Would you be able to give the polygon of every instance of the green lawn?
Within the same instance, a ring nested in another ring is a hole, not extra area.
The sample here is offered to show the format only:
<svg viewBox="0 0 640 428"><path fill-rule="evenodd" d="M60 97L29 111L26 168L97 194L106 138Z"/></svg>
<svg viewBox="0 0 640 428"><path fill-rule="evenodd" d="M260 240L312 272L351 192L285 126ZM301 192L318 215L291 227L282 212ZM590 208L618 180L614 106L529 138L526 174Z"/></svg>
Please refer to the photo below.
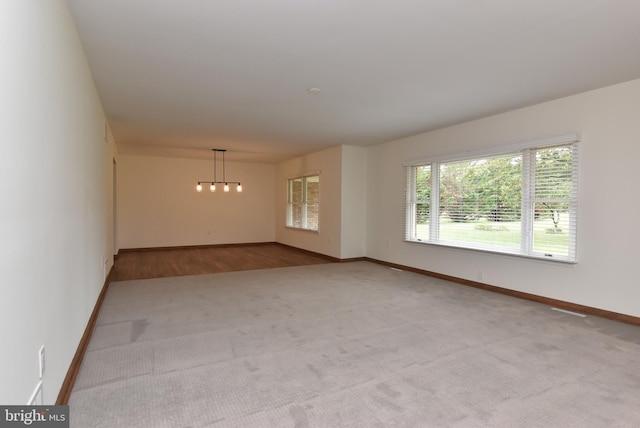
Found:
<svg viewBox="0 0 640 428"><path fill-rule="evenodd" d="M443 218L440 225L440 241L446 241L483 244L504 248L520 249L521 226L520 222L493 222L483 221L464 223L455 223ZM569 224L560 224L561 233L555 232L553 222L549 219L534 222L534 251L562 255L568 255L569 236L567 232ZM418 224L417 229L417 236L424 240L428 239L428 224Z"/></svg>

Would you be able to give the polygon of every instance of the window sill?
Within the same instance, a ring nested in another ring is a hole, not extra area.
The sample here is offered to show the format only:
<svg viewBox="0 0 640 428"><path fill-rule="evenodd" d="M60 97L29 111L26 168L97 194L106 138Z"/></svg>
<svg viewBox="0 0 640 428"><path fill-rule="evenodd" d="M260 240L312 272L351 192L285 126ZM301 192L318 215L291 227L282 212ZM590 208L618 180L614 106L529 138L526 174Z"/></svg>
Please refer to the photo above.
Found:
<svg viewBox="0 0 640 428"><path fill-rule="evenodd" d="M290 226L285 226L286 229L298 231L310 232L315 233L319 233L319 229L311 229L301 228Z"/></svg>
<svg viewBox="0 0 640 428"><path fill-rule="evenodd" d="M578 264L577 260L572 260L566 257L560 256L529 255L513 252L506 250L494 249L478 248L456 245L452 243L442 242L434 242L414 240L405 239L404 242L415 244L419 244L446 248L490 254L502 255L507 256L511 256L528 259L540 261L559 263L571 265Z"/></svg>

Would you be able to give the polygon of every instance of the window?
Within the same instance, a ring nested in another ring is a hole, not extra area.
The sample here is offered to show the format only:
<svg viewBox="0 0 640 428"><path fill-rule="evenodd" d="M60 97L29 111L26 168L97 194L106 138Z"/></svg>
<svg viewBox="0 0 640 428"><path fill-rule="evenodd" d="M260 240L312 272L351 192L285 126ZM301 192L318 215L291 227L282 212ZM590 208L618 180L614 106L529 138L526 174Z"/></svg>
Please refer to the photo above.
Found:
<svg viewBox="0 0 640 428"><path fill-rule="evenodd" d="M412 162L406 166L406 225L405 240L474 249L571 262L576 262L578 137L572 135L538 142L511 146L495 150L431 160Z"/></svg>
<svg viewBox="0 0 640 428"><path fill-rule="evenodd" d="M289 227L317 231L319 224L319 175L313 175L311 176L299 177L288 180L287 215L286 225Z"/></svg>

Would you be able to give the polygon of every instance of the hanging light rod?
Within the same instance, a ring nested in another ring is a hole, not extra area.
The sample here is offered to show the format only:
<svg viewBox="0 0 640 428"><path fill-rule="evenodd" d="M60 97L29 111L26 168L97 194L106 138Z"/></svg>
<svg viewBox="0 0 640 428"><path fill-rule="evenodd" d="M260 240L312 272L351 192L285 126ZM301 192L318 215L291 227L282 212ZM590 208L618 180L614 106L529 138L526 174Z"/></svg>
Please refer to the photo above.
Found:
<svg viewBox="0 0 640 428"><path fill-rule="evenodd" d="M197 181L196 191L201 192L202 190L202 184L209 184L210 192L215 192L216 188L216 184L222 184L225 186L223 188L224 192L229 192L229 184L237 184L236 188L237 192L242 192L242 186L240 182L234 181L227 181L226 178L225 152L228 151L225 149L211 149L214 153L214 159L213 168L214 176L213 181ZM219 152L222 153L222 181L218 181L217 176L217 155Z"/></svg>

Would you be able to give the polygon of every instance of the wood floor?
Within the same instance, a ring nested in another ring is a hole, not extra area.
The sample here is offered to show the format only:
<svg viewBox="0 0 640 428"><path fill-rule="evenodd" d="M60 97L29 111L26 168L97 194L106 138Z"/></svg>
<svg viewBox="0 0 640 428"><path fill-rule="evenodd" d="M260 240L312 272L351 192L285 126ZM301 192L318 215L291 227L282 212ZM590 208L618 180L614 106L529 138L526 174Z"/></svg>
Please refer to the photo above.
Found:
<svg viewBox="0 0 640 428"><path fill-rule="evenodd" d="M191 275L282 267L330 263L334 261L329 257L313 253L276 243L167 249L152 250L148 249L131 251L127 250L121 251L116 259L111 280L118 281Z"/></svg>

